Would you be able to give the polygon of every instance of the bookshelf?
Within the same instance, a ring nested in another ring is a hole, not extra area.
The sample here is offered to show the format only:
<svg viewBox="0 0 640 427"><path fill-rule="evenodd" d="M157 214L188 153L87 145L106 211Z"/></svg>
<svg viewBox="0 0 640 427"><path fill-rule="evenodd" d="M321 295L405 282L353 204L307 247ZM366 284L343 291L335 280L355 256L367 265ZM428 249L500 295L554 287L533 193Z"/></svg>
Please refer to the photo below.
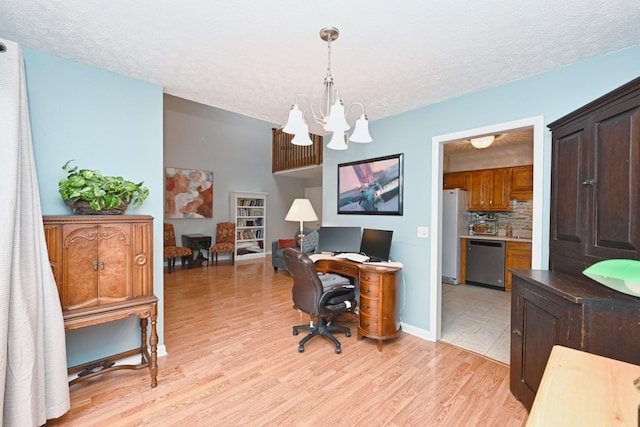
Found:
<svg viewBox="0 0 640 427"><path fill-rule="evenodd" d="M230 218L236 225L235 255L237 260L252 258L264 257L266 254L265 248L266 230L266 201L267 193L257 192L238 192L230 192Z"/></svg>

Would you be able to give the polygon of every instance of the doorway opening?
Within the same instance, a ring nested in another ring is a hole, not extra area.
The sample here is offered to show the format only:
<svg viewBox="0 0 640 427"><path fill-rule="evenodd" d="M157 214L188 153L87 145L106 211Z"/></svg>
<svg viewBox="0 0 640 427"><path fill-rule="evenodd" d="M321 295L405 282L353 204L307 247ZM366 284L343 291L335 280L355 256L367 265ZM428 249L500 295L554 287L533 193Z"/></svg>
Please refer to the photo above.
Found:
<svg viewBox="0 0 640 427"><path fill-rule="evenodd" d="M434 232L431 242L431 256L430 263L431 267L430 281L430 314L428 339L435 341L440 340L442 323L442 285L441 281L442 271L442 215L443 159L444 144L483 135L506 133L510 131L529 127L533 128L534 195L533 201L532 238L532 269L546 268L543 262L542 246L543 226L543 169L544 123L542 115L534 117L436 136L432 137L432 168L433 176L431 192L431 228Z"/></svg>

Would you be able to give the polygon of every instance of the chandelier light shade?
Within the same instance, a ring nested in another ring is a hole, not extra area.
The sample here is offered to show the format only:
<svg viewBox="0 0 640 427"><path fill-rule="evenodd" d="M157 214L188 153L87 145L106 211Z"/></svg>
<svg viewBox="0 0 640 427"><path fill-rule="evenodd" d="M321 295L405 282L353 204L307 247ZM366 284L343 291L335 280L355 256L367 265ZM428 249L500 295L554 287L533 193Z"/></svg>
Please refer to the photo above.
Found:
<svg viewBox="0 0 640 427"><path fill-rule="evenodd" d="M328 58L327 73L324 79L324 89L317 113L314 110L309 97L303 94L298 95L289 113L289 118L283 129L284 133L295 134L292 143L298 145L306 145L307 140L311 142L308 133L308 125L304 118L304 112L299 107L299 100L305 100L314 122L320 124L325 131L333 133L327 148L338 150L344 150L348 149L346 133L351 127L347 122L346 118L352 107L357 106L362 109L362 113L356 122L354 131L347 140L358 143L368 143L372 141L368 128L368 121L363 104L356 102L351 103L345 113L345 107L337 92L333 87L334 83L331 73L331 42L337 40L340 31L334 27L325 27L320 32L321 39L327 42L328 50Z"/></svg>
<svg viewBox="0 0 640 427"><path fill-rule="evenodd" d="M470 141L472 145L476 148L481 149L489 147L494 141L495 137L494 135L487 135L489 136L485 136L476 138L471 138Z"/></svg>

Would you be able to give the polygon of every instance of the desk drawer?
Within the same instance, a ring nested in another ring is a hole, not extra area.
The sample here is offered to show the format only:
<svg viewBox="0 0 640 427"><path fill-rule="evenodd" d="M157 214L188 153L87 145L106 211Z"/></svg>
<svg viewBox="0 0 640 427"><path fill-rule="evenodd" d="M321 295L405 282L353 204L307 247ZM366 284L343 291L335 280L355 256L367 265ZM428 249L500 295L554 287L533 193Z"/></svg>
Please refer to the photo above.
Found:
<svg viewBox="0 0 640 427"><path fill-rule="evenodd" d="M376 283L372 283L365 281L360 280L360 295L369 298L379 298L380 294L380 286Z"/></svg>
<svg viewBox="0 0 640 427"><path fill-rule="evenodd" d="M359 271L358 267L356 263L348 262L330 261L328 266L328 270L335 273L351 277L358 278L359 276Z"/></svg>
<svg viewBox="0 0 640 427"><path fill-rule="evenodd" d="M361 295L360 300L360 313L371 316L372 315L377 315L379 307L379 300L366 297Z"/></svg>
<svg viewBox="0 0 640 427"><path fill-rule="evenodd" d="M378 317L374 315L369 315L360 310L359 321L359 329L362 334L366 336L377 337L380 333L378 326Z"/></svg>
<svg viewBox="0 0 640 427"><path fill-rule="evenodd" d="M361 283L362 282L368 282L375 285L379 284L381 281L381 274L379 273L370 271L362 270L359 275Z"/></svg>

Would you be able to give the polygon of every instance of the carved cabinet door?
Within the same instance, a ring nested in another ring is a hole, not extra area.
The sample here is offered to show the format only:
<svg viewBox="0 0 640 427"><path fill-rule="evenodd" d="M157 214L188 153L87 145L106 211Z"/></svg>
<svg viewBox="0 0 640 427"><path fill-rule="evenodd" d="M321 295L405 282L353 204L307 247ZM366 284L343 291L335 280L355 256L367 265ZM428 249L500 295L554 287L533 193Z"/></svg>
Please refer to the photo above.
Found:
<svg viewBox="0 0 640 427"><path fill-rule="evenodd" d="M63 255L64 273L62 291L62 304L63 310L68 310L112 303L128 299L131 294L131 276L130 272L131 246L129 237L130 225L125 223L110 225L69 224L64 226L63 249Z"/></svg>

